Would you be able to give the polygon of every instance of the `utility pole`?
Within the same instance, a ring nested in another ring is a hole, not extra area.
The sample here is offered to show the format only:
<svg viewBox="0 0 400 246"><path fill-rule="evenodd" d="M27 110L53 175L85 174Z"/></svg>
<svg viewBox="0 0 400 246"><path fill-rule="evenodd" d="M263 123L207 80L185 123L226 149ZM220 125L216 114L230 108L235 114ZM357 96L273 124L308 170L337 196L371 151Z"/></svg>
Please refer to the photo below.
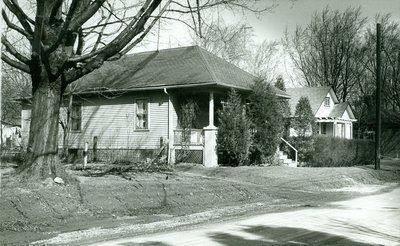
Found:
<svg viewBox="0 0 400 246"><path fill-rule="evenodd" d="M377 23L376 30L377 37L376 44L376 128L375 133L376 131L375 138L375 170L379 170L380 168L381 146L380 148L381 138L381 52L382 48L381 33L381 27L380 23Z"/></svg>

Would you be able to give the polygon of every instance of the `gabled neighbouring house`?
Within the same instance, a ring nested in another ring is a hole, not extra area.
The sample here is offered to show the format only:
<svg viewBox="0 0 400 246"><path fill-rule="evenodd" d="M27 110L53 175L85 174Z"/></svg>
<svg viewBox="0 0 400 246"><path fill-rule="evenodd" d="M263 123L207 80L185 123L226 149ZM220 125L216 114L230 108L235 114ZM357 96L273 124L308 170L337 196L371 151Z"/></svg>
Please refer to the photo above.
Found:
<svg viewBox="0 0 400 246"><path fill-rule="evenodd" d="M2 122L0 131L1 133L1 143L2 147L8 149L17 148L21 147L21 128L19 125L5 122Z"/></svg>
<svg viewBox="0 0 400 246"><path fill-rule="evenodd" d="M302 96L306 96L309 100L313 114L314 114L317 125L318 134L343 138L352 139L353 137L353 122L357 121L355 118L350 105L348 102L339 102L336 95L331 87L327 86L322 87L312 87L292 88L288 88L287 92L291 97L289 101L292 115L294 115L298 101ZM294 130L290 128L290 135L296 135Z"/></svg>
<svg viewBox="0 0 400 246"><path fill-rule="evenodd" d="M98 159L104 159L108 156L133 160L141 160L155 155L166 145L168 150L168 162L173 163L181 151L189 149L192 162L199 162L209 166L214 166L218 165L216 146L216 136L218 129L218 122L216 118L216 111L221 108L229 90L233 88L244 96L251 91L250 87L254 81L254 76L197 46L193 46L127 55L116 61L107 62L99 69L70 85L69 90L73 92L73 101L71 109L70 132L68 136L68 147L72 152L83 149L86 141L91 149L93 145L97 146ZM181 106L189 99L195 101L199 109L194 128L190 130L189 141L182 142L182 128L180 124ZM22 130L25 144L28 140L30 111L29 105L24 105L22 113ZM276 89L277 96L288 100L289 96L284 92ZM59 147L63 146L63 132L60 128ZM65 110L61 110L61 118L65 118Z"/></svg>

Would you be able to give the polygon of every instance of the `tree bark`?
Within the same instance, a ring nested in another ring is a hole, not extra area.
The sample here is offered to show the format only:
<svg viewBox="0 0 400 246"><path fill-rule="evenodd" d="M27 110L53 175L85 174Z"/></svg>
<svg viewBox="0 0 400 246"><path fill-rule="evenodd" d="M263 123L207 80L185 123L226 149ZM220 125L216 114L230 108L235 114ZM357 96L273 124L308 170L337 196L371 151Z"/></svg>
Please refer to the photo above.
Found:
<svg viewBox="0 0 400 246"><path fill-rule="evenodd" d="M33 90L32 106L31 121L28 145L28 161L23 171L28 175L30 179L39 179L54 178L57 176L65 176L63 170L60 170L60 162L58 154L58 141L59 115L62 92L62 89L60 79L50 82L47 77L42 76L41 83L38 84L38 87Z"/></svg>

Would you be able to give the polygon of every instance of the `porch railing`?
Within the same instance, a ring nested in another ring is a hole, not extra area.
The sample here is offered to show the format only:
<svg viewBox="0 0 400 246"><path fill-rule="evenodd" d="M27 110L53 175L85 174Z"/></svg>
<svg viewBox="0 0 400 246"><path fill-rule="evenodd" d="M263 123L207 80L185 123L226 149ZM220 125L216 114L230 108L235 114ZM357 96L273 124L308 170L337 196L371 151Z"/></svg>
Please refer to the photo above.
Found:
<svg viewBox="0 0 400 246"><path fill-rule="evenodd" d="M174 130L174 145L203 145L204 143L204 133L202 129L187 129L185 130L181 129L178 129Z"/></svg>
<svg viewBox="0 0 400 246"><path fill-rule="evenodd" d="M295 151L295 164L297 168L298 165L298 150L294 147L288 142L284 139L281 137L281 140L291 148Z"/></svg>

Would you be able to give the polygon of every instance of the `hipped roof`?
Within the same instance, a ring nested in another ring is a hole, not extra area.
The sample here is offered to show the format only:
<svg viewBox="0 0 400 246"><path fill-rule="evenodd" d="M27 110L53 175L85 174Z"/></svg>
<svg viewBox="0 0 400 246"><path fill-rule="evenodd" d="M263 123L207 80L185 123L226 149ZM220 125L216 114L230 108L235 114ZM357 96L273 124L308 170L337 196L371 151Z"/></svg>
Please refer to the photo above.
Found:
<svg viewBox="0 0 400 246"><path fill-rule="evenodd" d="M219 57L197 46L191 46L189 47L175 48L127 55L118 60L106 62L97 70L83 77L76 82L76 88L74 91L80 93L87 93L95 91L107 92L108 91L127 91L166 88L175 88L207 85L239 89L240 90L249 90L256 77ZM288 94L276 88L275 88L277 96L289 98Z"/></svg>

